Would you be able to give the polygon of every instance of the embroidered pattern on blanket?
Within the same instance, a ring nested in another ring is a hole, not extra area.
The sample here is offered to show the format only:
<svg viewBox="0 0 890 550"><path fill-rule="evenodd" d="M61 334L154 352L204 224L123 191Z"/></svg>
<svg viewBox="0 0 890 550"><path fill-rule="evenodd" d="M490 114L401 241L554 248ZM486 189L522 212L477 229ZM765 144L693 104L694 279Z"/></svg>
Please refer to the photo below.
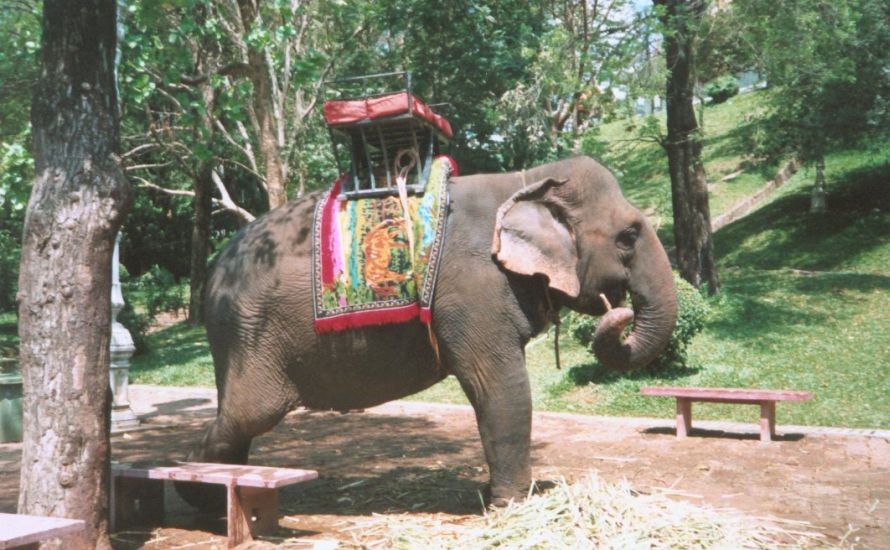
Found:
<svg viewBox="0 0 890 550"><path fill-rule="evenodd" d="M431 321L431 307L439 258L444 237L445 218L448 204L447 181L452 169L452 160L442 155L433 161L423 195L409 197L409 210L415 250L412 259L402 207L397 196L345 200L340 193L344 178L338 179L325 199L319 202L314 214L313 281L315 331L320 333L374 325L405 322L418 317L428 325Z"/></svg>

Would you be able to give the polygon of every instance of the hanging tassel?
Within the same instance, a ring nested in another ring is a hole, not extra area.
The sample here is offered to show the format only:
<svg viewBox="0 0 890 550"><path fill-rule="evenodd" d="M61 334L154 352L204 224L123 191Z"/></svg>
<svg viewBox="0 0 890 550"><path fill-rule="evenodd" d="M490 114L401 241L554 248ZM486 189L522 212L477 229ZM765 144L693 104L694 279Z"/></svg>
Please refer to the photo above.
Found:
<svg viewBox="0 0 890 550"><path fill-rule="evenodd" d="M561 370L561 365L559 345L559 339L561 320L559 314L559 312L554 310L549 292L549 288L546 279L544 281L544 291L547 307L547 316L554 325L555 334L554 341L555 362L557 370Z"/></svg>
<svg viewBox="0 0 890 550"><path fill-rule="evenodd" d="M429 341L434 352L435 362L437 372L441 373L442 368L441 359L438 340L432 328L431 322L427 325Z"/></svg>
<svg viewBox="0 0 890 550"><path fill-rule="evenodd" d="M560 324L559 318L557 313L557 318L555 324L555 331L554 346L556 366L557 370L561 370L560 351L559 346Z"/></svg>

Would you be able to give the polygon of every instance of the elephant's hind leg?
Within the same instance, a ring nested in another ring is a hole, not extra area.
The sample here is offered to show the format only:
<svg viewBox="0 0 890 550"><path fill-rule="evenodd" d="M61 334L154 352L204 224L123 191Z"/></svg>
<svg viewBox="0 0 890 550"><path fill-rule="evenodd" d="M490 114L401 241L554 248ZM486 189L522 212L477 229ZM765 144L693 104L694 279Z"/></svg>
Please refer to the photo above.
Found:
<svg viewBox="0 0 890 550"><path fill-rule="evenodd" d="M274 428L293 407L296 401L296 391L291 380L272 381L266 378L268 370L261 374L256 370L238 369L238 375L227 380L219 388L219 404L216 418L207 425L199 445L189 453L187 460L194 462L209 462L233 464L247 464L253 438ZM201 509L217 511L225 502L224 493L206 485L186 484L177 486L177 491L187 502Z"/></svg>

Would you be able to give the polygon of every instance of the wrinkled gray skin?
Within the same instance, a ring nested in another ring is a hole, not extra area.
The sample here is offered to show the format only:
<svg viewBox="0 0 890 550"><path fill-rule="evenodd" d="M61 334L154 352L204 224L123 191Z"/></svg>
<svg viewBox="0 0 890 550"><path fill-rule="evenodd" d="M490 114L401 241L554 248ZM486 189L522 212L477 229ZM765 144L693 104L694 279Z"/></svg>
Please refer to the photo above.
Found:
<svg viewBox="0 0 890 550"><path fill-rule="evenodd" d="M207 285L206 325L216 371L219 411L190 460L246 464L252 438L274 427L286 413L297 407L343 410L369 407L419 392L453 373L473 405L490 474L490 498L495 506L525 495L530 483L531 398L523 346L548 326L546 285L554 305L598 316L606 312L600 293L605 294L613 306L621 306L629 290L635 311L617 307L601 320L594 347L602 362L615 369L637 368L653 360L666 345L676 320L676 293L666 253L643 215L624 199L613 176L593 159L579 156L518 173L453 177L449 185L451 203L433 310L433 327L440 346L442 369L437 371L426 328L418 322L323 334L313 331L311 280L311 219L322 193L315 193L267 214L236 236L218 260ZM635 331L623 341L620 334L636 313Z"/></svg>

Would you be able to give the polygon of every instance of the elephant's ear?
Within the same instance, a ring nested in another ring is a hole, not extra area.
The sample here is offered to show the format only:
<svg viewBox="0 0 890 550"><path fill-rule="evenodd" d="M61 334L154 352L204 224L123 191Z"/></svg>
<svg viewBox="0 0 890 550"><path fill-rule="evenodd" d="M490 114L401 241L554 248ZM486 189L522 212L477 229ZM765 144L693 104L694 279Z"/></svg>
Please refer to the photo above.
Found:
<svg viewBox="0 0 890 550"><path fill-rule="evenodd" d="M580 283L577 274L578 259L574 237L562 214L560 204L548 197L548 192L554 187L561 185L566 181L548 178L529 185L518 191L499 208L496 221L491 255L507 270L524 275L542 275L548 278L548 286L575 298L580 291Z"/></svg>

